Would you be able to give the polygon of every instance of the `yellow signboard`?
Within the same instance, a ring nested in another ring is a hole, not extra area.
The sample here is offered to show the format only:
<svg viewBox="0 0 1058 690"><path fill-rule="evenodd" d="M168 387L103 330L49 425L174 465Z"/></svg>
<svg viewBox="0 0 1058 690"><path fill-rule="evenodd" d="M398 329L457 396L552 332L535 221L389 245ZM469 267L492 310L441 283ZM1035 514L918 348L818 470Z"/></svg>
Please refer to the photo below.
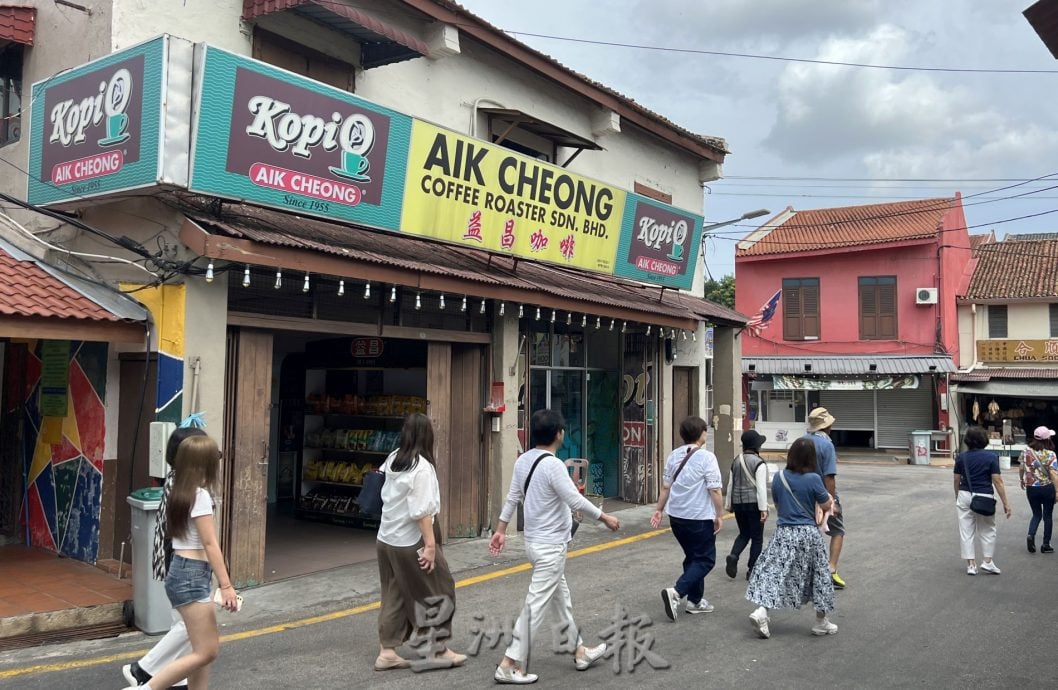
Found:
<svg viewBox="0 0 1058 690"><path fill-rule="evenodd" d="M1058 338L1048 340L977 340L977 360L984 362L1058 362Z"/></svg>
<svg viewBox="0 0 1058 690"><path fill-rule="evenodd" d="M400 231L518 257L562 264L572 267L613 274L619 245L627 192L495 145L491 145L415 119L413 125Z"/></svg>

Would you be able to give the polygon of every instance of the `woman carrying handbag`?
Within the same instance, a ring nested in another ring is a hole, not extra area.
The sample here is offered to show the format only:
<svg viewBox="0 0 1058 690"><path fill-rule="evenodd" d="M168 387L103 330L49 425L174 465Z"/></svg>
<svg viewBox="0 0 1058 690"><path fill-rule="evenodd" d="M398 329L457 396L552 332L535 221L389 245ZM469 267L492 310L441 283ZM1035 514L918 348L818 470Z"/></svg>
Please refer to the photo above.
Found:
<svg viewBox="0 0 1058 690"><path fill-rule="evenodd" d="M954 485L961 546L961 555L967 564L966 575L975 576L979 570L997 575L1002 572L993 560L996 539L995 508L995 494L1000 497L1006 517L1010 518L1012 512L1007 499L996 453L984 450L988 444L987 433L980 427L969 427L962 441L969 450L957 456L954 468ZM976 560L976 542L980 541L983 561L979 567Z"/></svg>

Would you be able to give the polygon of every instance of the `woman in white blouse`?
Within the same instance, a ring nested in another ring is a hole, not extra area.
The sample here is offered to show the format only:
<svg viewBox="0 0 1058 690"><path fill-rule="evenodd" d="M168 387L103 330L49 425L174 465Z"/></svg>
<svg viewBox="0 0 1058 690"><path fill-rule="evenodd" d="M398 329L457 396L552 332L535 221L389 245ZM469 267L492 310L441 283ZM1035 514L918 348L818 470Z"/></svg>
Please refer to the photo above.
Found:
<svg viewBox="0 0 1058 690"><path fill-rule="evenodd" d="M434 434L429 417L414 412L404 419L399 448L388 456L381 469L386 475L381 494L383 503L381 522L377 537L377 551L381 585L381 607L379 617L380 653L375 662L375 670L380 671L410 667L411 663L398 655L396 650L415 633L417 638L443 641L451 637L451 620L455 610L455 584L441 550L439 529L435 519L440 509L440 491L434 465ZM466 656L446 649L420 662L430 668L448 668L465 664Z"/></svg>

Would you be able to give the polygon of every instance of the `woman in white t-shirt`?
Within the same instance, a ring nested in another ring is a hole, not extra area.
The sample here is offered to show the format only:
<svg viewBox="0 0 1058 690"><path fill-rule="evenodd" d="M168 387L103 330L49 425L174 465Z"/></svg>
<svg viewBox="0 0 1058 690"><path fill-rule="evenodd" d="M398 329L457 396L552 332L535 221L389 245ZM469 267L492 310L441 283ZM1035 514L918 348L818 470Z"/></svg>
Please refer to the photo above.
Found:
<svg viewBox="0 0 1058 690"><path fill-rule="evenodd" d="M140 688L165 689L186 677L191 687L207 689L211 665L219 653L219 636L214 608L211 598L212 574L217 573L223 606L231 612L237 609L237 594L231 583L214 529L213 502L210 492L216 481L221 454L215 442L208 435L186 438L180 445L173 464L175 473L173 484L167 503L166 530L172 541L173 557L165 581L166 592L172 606L183 618L193 650L165 666Z"/></svg>
<svg viewBox="0 0 1058 690"><path fill-rule="evenodd" d="M434 434L429 417L418 412L406 416L402 429L399 448L388 456L381 468L385 475L382 491L383 509L377 539L377 557L381 586L381 604L379 618L380 652L373 665L376 671L407 668L412 665L395 651L415 633L417 637L443 643L451 637L451 620L455 610L455 583L440 547L440 535L436 519L440 509L440 492L434 465ZM466 656L446 648L441 652L418 663L428 668L448 668L465 664Z"/></svg>

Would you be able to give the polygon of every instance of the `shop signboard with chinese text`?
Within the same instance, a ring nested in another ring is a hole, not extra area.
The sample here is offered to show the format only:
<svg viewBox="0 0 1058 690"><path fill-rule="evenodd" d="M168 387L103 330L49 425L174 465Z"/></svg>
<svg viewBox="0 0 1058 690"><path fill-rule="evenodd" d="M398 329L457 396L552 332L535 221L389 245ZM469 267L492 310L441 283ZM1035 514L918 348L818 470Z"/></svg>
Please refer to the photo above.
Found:
<svg viewBox="0 0 1058 690"><path fill-rule="evenodd" d="M890 376L862 379L832 379L808 377L777 375L773 377L773 389L778 390L880 390L917 389L921 383L918 375L908 375Z"/></svg>
<svg viewBox="0 0 1058 690"><path fill-rule="evenodd" d="M33 84L27 200L35 204L55 204L163 184L186 187L193 44L182 39L162 36Z"/></svg>
<svg viewBox="0 0 1058 690"><path fill-rule="evenodd" d="M1046 340L977 340L977 359L982 362L1058 362L1058 339Z"/></svg>

